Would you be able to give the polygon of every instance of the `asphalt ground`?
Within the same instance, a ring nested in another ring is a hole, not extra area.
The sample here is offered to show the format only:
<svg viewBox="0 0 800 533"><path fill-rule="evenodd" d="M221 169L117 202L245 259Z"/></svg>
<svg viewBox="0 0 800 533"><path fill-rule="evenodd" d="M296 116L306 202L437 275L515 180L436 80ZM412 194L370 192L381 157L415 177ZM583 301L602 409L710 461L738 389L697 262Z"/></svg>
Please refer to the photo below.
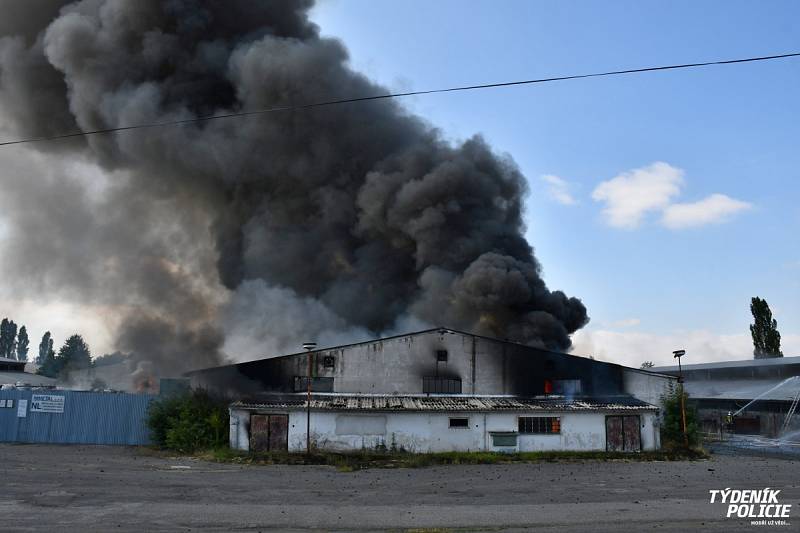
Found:
<svg viewBox="0 0 800 533"><path fill-rule="evenodd" d="M0 444L0 531L396 531L523 531L535 529L539 531L800 531L800 460L757 456L713 455L710 460L678 462L598 462L446 466L410 469L373 469L345 473L323 466L270 466L219 464L190 459L165 457L126 447ZM792 505L788 526L754 526L746 519L726 518L727 505L708 502L710 489L780 489L779 502Z"/></svg>

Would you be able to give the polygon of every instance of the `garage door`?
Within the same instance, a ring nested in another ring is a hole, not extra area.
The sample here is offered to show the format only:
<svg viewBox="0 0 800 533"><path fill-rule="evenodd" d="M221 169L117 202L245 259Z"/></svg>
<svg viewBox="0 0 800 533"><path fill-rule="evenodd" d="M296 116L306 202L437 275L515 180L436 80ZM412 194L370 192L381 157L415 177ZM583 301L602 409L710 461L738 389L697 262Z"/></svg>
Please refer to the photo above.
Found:
<svg viewBox="0 0 800 533"><path fill-rule="evenodd" d="M639 415L628 415L624 416L606 416L606 447L607 451L623 451L628 452L641 450L641 442L640 419Z"/></svg>
<svg viewBox="0 0 800 533"><path fill-rule="evenodd" d="M288 451L288 415L282 414L255 414L250 416L250 450L258 452L273 451Z"/></svg>

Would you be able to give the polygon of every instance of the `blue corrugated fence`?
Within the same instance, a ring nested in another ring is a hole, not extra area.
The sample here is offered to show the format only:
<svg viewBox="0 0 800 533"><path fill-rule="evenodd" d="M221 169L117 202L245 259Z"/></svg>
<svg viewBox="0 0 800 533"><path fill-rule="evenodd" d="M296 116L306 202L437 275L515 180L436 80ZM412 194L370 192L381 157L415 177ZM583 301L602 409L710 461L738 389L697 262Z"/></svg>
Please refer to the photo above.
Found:
<svg viewBox="0 0 800 533"><path fill-rule="evenodd" d="M141 445L151 443L149 431L146 425L147 411L150 402L157 396L144 394L111 393L33 389L0 390L0 442Z"/></svg>

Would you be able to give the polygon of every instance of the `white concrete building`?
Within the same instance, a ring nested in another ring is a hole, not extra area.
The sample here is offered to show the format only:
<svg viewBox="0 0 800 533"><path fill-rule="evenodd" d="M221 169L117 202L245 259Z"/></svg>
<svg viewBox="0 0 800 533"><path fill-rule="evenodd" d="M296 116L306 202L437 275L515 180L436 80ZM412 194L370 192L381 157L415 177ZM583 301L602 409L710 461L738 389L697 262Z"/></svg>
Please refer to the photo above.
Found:
<svg viewBox="0 0 800 533"><path fill-rule="evenodd" d="M310 435L313 446L327 450L394 449L416 452L469 451L598 450L624 451L659 449L658 403L674 377L447 329L439 328L406 335L191 372L193 385L222 390L241 398L231 405L231 447L242 450L306 450L306 395L308 368L311 363Z"/></svg>
<svg viewBox="0 0 800 533"><path fill-rule="evenodd" d="M523 399L510 397L438 396L351 396L327 394L317 396L312 400L310 421L312 446L319 449L340 451L370 449L383 449L414 452L471 451L544 451L557 450L600 451L609 449L608 431L616 432L611 449L618 451L654 450L659 448L657 408L634 399L620 399L613 403L556 399ZM307 417L304 397L299 396L265 397L259 401L238 401L231 406L231 447L241 450L281 447L285 438L289 451L306 451Z"/></svg>

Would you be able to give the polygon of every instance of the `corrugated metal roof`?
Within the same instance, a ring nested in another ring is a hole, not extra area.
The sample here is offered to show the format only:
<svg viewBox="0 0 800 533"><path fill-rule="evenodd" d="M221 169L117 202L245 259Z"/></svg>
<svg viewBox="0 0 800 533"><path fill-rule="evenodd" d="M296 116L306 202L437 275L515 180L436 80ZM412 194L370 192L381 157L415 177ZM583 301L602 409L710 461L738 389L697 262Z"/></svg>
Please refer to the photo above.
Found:
<svg viewBox="0 0 800 533"><path fill-rule="evenodd" d="M752 359L734 360L708 363L686 364L681 365L684 372L695 370L715 370L719 369L761 367L781 366L800 365L800 356L794 356L792 357L787 357L760 359ZM652 371L666 373L678 372L679 368L676 364L675 366L659 366L651 368Z"/></svg>
<svg viewBox="0 0 800 533"><path fill-rule="evenodd" d="M31 386L48 386L53 385L57 382L55 379L40 375L23 372L0 372L0 385L8 384L13 385L17 384Z"/></svg>
<svg viewBox="0 0 800 533"><path fill-rule="evenodd" d="M539 398L475 396L391 396L337 395L323 396L315 395L311 401L311 408L317 410L363 410L386 411L526 411L534 410L551 411L591 411L652 410L656 407L629 396L621 396L572 399L558 398ZM289 409L306 407L306 399L304 395L265 395L256 398L246 399L234 402L230 407L245 409Z"/></svg>
<svg viewBox="0 0 800 533"><path fill-rule="evenodd" d="M756 398L778 401L791 401L800 391L800 379L790 380L773 379L769 380L762 379L740 380L686 380L684 386L691 399L749 400Z"/></svg>

